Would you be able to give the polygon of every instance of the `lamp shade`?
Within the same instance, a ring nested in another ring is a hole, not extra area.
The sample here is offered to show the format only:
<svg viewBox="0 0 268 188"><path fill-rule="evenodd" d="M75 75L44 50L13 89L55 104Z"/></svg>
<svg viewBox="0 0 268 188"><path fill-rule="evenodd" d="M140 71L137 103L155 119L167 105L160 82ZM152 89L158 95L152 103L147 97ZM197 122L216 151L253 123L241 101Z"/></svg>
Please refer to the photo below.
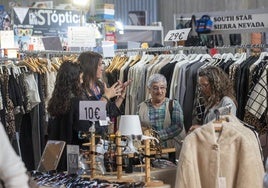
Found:
<svg viewBox="0 0 268 188"><path fill-rule="evenodd" d="M119 126L119 130L121 134L122 135L126 135L124 136L131 135L142 135L142 132L140 120L138 115L122 115L120 118Z"/></svg>

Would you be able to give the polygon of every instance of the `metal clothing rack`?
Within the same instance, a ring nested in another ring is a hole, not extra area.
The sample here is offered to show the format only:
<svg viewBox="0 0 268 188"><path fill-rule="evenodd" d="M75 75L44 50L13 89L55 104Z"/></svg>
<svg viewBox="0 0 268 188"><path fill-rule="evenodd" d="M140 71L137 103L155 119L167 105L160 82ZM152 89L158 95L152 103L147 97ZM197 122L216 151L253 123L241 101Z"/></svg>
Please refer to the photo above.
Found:
<svg viewBox="0 0 268 188"><path fill-rule="evenodd" d="M217 46L214 48L268 48L268 44L243 44L239 45L229 45Z"/></svg>
<svg viewBox="0 0 268 188"><path fill-rule="evenodd" d="M0 61L1 63L7 61L18 61L20 59L16 58L10 58L2 57L4 58L0 58Z"/></svg>
<svg viewBox="0 0 268 188"><path fill-rule="evenodd" d="M245 53L246 51L248 55L249 53L250 55L251 49L260 49L261 52L265 51L266 48L268 48L268 44L240 44L242 45L237 45L233 46L229 45L218 46L214 47L215 49L224 51L225 52L227 50L240 50L240 51L244 49Z"/></svg>
<svg viewBox="0 0 268 188"><path fill-rule="evenodd" d="M165 51L174 52L180 51L199 52L205 52L207 53L208 48L205 46L191 46L187 47L183 46L179 46L175 47L168 46L166 47L147 48L146 49L142 48L124 49L119 49L115 50L116 55L117 54L120 54L130 52L152 52L161 51L161 52ZM243 45L238 45L234 46L230 45L216 46L213 48L221 50L234 49L245 49L262 48L260 49L268 48L268 44L241 44Z"/></svg>
<svg viewBox="0 0 268 188"><path fill-rule="evenodd" d="M174 47L166 46L168 47L164 47L148 48L141 48L125 49L119 49L115 50L115 53L119 53L134 52L148 52L165 51L172 51L174 52L184 50L205 50L209 49L205 46L194 46L186 47L182 46Z"/></svg>
<svg viewBox="0 0 268 188"><path fill-rule="evenodd" d="M30 51L26 50L28 51L19 51L17 52L21 55L19 56L23 55L27 55L34 56L39 55L37 56L41 55L45 55L48 58L50 58L50 56L54 56L52 57L59 56L70 55L79 54L82 52L80 51L55 51L51 50L39 51Z"/></svg>
<svg viewBox="0 0 268 188"><path fill-rule="evenodd" d="M34 54L32 55L37 54L53 54L66 55L75 54L79 54L82 52L80 51L61 51L47 50L41 51L35 50L31 51L25 50L27 51L18 51L19 53L30 54Z"/></svg>

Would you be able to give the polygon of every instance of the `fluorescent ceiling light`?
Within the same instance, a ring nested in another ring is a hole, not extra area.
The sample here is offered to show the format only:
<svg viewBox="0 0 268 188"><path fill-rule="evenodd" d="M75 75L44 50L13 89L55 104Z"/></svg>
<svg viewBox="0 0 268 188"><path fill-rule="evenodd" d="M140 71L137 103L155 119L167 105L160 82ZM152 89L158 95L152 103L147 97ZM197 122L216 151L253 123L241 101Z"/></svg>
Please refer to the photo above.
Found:
<svg viewBox="0 0 268 188"><path fill-rule="evenodd" d="M76 6L81 6L82 7L87 5L89 1L90 0L73 0L73 4L78 5Z"/></svg>

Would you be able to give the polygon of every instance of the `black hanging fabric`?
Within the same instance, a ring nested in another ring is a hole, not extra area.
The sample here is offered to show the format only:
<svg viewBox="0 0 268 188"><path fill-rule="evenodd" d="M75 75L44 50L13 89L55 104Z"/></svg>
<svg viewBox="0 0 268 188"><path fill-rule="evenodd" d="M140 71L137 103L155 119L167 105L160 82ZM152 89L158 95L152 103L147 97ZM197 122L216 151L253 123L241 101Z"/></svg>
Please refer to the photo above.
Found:
<svg viewBox="0 0 268 188"><path fill-rule="evenodd" d="M199 35L196 31L196 16L194 15L192 15L190 23L191 32L190 30L187 40L185 42L185 46L203 46L203 43Z"/></svg>

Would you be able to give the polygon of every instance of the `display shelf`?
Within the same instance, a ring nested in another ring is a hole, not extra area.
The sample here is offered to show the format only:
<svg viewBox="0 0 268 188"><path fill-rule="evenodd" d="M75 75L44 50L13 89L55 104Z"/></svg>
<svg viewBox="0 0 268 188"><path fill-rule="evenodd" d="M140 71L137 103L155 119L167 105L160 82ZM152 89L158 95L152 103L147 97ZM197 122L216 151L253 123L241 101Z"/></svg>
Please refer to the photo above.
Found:
<svg viewBox="0 0 268 188"><path fill-rule="evenodd" d="M155 43L159 43L164 44L164 38L163 33L164 35L164 30L163 26L148 26L130 25L125 25L124 28L124 34L117 34L117 42L119 46L123 44L125 46L128 41L137 42L142 42Z"/></svg>
<svg viewBox="0 0 268 188"><path fill-rule="evenodd" d="M161 26L145 26L131 25L125 25L124 28L126 30L152 30L163 31L163 27Z"/></svg>

